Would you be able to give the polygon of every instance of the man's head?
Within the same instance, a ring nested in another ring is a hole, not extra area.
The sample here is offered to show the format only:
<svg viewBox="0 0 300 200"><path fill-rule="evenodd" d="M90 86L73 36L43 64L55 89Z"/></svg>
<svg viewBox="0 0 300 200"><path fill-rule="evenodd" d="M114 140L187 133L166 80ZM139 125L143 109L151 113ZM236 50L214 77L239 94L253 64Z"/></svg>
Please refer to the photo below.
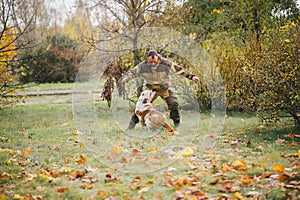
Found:
<svg viewBox="0 0 300 200"><path fill-rule="evenodd" d="M155 50L150 50L147 55L147 60L146 58L147 62L148 63L152 65L156 65L158 62L158 57L159 59L158 54Z"/></svg>

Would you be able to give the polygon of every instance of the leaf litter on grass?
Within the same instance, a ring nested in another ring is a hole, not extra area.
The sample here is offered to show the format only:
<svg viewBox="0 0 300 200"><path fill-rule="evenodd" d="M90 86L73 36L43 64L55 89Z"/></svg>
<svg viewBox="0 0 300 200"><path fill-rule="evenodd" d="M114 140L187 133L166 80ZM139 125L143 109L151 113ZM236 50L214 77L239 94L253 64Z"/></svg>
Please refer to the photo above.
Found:
<svg viewBox="0 0 300 200"><path fill-rule="evenodd" d="M284 142L269 144L263 140L256 140L248 134L252 134L258 137L263 134L243 128L239 130L223 132L220 137L213 151L202 152L198 142L187 145L183 145L181 149L167 149L169 155L176 155L175 161L157 171L137 174L125 173L99 163L91 154L79 145L80 141L77 136L81 133L76 134L70 129L68 137L64 142L70 148L49 142L46 148L39 149L27 142L17 146L13 137L2 135L0 154L1 158L0 189L0 199L46 199L50 197L59 199L74 198L85 198L90 197L104 199L239 199L255 199L284 198L297 199L299 195L299 152L297 148L299 144L296 136L292 136L288 131L284 137ZM161 137L152 140L148 143L141 143L131 144L133 148L122 149L120 144L111 149L112 153L121 155L122 151L129 150L130 154L129 159L120 157L119 162L124 166L132 159L136 159L142 153L149 153L153 147L153 153L160 150L162 145L170 140L170 137ZM35 159L37 150L47 154L51 152L58 155L62 154L61 160L52 158L46 159L42 162ZM143 162L150 165L158 158L149 156ZM122 142L123 137L114 137L118 143ZM281 151L276 154L271 152L275 150ZM245 134L236 134L245 130ZM51 142L51 134L47 139ZM30 127L23 123L24 127Z"/></svg>

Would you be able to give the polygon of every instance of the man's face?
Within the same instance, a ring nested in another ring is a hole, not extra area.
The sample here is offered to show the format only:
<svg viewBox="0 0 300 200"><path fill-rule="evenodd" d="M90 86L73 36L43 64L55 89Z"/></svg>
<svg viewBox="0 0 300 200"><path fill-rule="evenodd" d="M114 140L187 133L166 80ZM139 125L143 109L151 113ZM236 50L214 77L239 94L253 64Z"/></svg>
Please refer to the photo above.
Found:
<svg viewBox="0 0 300 200"><path fill-rule="evenodd" d="M156 65L158 62L158 56L156 55L152 56L154 55L151 56L151 55L147 57L147 63L151 64L152 65Z"/></svg>

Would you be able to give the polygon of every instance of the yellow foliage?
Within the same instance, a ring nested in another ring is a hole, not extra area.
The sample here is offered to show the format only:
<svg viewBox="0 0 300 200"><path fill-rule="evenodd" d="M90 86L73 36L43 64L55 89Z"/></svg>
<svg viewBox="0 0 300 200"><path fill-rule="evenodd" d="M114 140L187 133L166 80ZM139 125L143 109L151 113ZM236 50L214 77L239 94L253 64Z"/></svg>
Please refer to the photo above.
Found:
<svg viewBox="0 0 300 200"><path fill-rule="evenodd" d="M11 73L10 64L14 59L14 58L17 54L16 50L16 46L14 43L15 38L14 33L12 28L8 28L3 34L0 39L0 89L0 107L2 107L12 103L16 100L12 99L6 98L1 98L7 95L11 95L10 96L14 95L14 94L17 89L16 87L9 87L15 83L16 77Z"/></svg>

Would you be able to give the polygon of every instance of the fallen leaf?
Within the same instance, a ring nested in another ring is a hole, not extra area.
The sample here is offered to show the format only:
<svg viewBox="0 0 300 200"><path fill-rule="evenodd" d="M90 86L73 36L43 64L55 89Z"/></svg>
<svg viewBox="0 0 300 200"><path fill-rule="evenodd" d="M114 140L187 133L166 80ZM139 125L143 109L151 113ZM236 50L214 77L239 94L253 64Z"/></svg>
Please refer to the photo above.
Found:
<svg viewBox="0 0 300 200"><path fill-rule="evenodd" d="M193 151L191 147L186 147L181 154L181 156L185 157L189 157L193 155Z"/></svg>
<svg viewBox="0 0 300 200"><path fill-rule="evenodd" d="M138 191L139 194L147 192L150 188L149 186L146 186L144 187Z"/></svg>
<svg viewBox="0 0 300 200"><path fill-rule="evenodd" d="M243 130L239 132L237 132L237 135L243 135L247 133L245 132L247 131Z"/></svg>
<svg viewBox="0 0 300 200"><path fill-rule="evenodd" d="M27 177L22 181L25 182L32 181L33 179L37 177L37 175L32 173L27 173Z"/></svg>
<svg viewBox="0 0 300 200"><path fill-rule="evenodd" d="M72 172L69 174L69 178L72 180L76 180L75 179L83 177L85 174L85 173L78 171L74 171L76 172Z"/></svg>
<svg viewBox="0 0 300 200"><path fill-rule="evenodd" d="M245 161L243 160L236 160L234 161L233 161L232 165L236 168L241 168L246 166L245 163Z"/></svg>
<svg viewBox="0 0 300 200"><path fill-rule="evenodd" d="M13 178L11 177L13 176L9 174L4 172L5 173L0 174L0 180L5 180Z"/></svg>
<svg viewBox="0 0 300 200"><path fill-rule="evenodd" d="M28 155L31 154L31 149L29 147L23 150L21 150L21 153Z"/></svg>
<svg viewBox="0 0 300 200"><path fill-rule="evenodd" d="M221 183L221 187L220 191L224 192L228 193L226 192L231 192L232 189L235 182L232 180L226 180Z"/></svg>
<svg viewBox="0 0 300 200"><path fill-rule="evenodd" d="M66 192L66 191L70 189L67 187L58 187L57 190L57 192L62 193Z"/></svg>
<svg viewBox="0 0 300 200"><path fill-rule="evenodd" d="M150 150L152 152L154 152L158 150L158 148L156 147L151 147Z"/></svg>
<svg viewBox="0 0 300 200"><path fill-rule="evenodd" d="M93 188L93 186L91 185L84 185L80 187L83 189L89 190Z"/></svg>
<svg viewBox="0 0 300 200"><path fill-rule="evenodd" d="M285 169L281 164L276 165L272 166L272 170L282 173L286 170Z"/></svg>
<svg viewBox="0 0 300 200"><path fill-rule="evenodd" d="M123 152L122 146L121 148L119 145L115 144L112 149L113 151L113 153L117 154L117 155L121 153L122 152Z"/></svg>
<svg viewBox="0 0 300 200"><path fill-rule="evenodd" d="M87 161L86 157L85 157L81 155L80 154L80 158L75 160L78 165L81 165L86 163Z"/></svg>
<svg viewBox="0 0 300 200"><path fill-rule="evenodd" d="M106 198L106 195L104 191L103 190L99 190L98 192L98 196L102 199Z"/></svg>
<svg viewBox="0 0 300 200"><path fill-rule="evenodd" d="M276 142L276 144L282 145L285 141L284 139L277 139Z"/></svg>

